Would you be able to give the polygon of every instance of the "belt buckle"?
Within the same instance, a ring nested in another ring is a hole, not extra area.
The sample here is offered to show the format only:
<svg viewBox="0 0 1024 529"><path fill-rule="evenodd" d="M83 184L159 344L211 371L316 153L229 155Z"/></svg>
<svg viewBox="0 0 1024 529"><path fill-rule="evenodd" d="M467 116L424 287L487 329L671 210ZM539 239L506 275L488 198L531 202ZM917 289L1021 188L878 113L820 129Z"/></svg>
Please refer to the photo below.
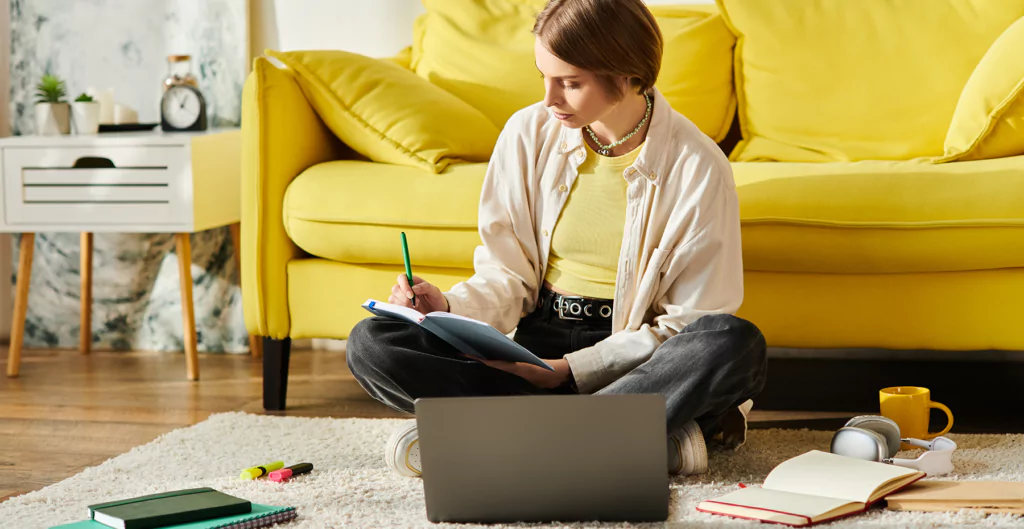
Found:
<svg viewBox="0 0 1024 529"><path fill-rule="evenodd" d="M558 296L557 301L557 312L560 319L574 321L583 321L583 317L578 317L566 316L564 312L566 307L568 306L568 302L562 296ZM582 304L580 304L581 309L580 312L582 315Z"/></svg>

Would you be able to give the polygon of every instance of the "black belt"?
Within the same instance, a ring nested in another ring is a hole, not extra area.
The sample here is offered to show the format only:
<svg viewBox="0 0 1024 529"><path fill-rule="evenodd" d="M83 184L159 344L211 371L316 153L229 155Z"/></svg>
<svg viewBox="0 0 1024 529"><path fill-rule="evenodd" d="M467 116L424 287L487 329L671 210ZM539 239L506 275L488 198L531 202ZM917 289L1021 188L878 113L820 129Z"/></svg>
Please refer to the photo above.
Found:
<svg viewBox="0 0 1024 529"><path fill-rule="evenodd" d="M578 296L566 296L544 289L541 293L539 302L540 308L550 309L553 314L559 318L565 320L611 322L614 311L613 301L608 299L590 298Z"/></svg>

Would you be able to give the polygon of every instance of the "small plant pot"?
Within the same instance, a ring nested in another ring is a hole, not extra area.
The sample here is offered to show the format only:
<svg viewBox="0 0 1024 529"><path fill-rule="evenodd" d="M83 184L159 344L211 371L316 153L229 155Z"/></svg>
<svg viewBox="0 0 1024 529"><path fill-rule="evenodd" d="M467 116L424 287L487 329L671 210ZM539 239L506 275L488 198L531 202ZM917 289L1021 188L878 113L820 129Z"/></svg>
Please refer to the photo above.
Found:
<svg viewBox="0 0 1024 529"><path fill-rule="evenodd" d="M42 135L65 135L70 133L70 108L68 103L37 103L35 106L36 128L37 134Z"/></svg>
<svg viewBox="0 0 1024 529"><path fill-rule="evenodd" d="M76 134L98 134L100 111L100 102L74 102L71 104L72 110L72 120Z"/></svg>

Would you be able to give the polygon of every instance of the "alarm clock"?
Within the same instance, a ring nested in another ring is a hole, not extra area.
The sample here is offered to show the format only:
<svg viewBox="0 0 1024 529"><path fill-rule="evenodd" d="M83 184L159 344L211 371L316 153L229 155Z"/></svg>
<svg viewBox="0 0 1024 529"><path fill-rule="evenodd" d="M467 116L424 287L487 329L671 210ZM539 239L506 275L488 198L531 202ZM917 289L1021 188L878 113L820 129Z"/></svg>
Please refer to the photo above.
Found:
<svg viewBox="0 0 1024 529"><path fill-rule="evenodd" d="M207 127L206 105L204 97L198 87L198 81L190 70L191 55L169 55L168 60L168 74L163 83L163 95L161 99L161 127L163 131L205 131Z"/></svg>
<svg viewBox="0 0 1024 529"><path fill-rule="evenodd" d="M207 127L206 102L202 94L196 87L187 84L176 84L167 88L163 95L161 102L161 127L163 131L204 131Z"/></svg>

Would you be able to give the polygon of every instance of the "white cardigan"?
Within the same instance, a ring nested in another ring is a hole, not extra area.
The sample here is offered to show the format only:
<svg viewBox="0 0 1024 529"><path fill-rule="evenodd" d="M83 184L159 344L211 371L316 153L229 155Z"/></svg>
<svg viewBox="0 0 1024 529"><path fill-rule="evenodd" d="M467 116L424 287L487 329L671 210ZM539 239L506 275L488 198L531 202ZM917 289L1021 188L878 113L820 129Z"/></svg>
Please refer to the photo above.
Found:
<svg viewBox="0 0 1024 529"><path fill-rule="evenodd" d="M623 172L628 183L626 220L618 264L611 335L600 343L565 355L581 393L593 393L648 360L659 345L705 314L734 313L743 300L743 273L738 202L730 164L717 145L684 116L672 109L661 93L654 89L654 108L646 140L635 163ZM508 121L497 142L486 173L479 209L479 232L483 243L474 254L475 275L445 292L451 312L487 322L506 334L512 331L524 314L535 311L548 260L552 232L586 155L581 129L565 128L541 102L518 111Z"/></svg>

